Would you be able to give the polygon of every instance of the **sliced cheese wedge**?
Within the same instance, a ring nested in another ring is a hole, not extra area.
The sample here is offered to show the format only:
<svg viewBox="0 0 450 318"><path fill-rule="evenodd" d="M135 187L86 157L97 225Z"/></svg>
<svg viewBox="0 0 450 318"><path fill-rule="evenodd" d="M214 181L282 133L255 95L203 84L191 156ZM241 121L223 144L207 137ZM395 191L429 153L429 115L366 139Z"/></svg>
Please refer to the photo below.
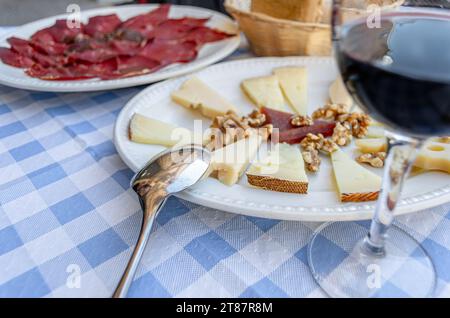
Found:
<svg viewBox="0 0 450 318"><path fill-rule="evenodd" d="M306 174L302 155L298 146L288 145L290 144L282 143L276 145L274 149L265 157L261 160L252 164L246 174L248 183L254 186L269 190L282 192L306 194L308 189L308 179Z"/></svg>
<svg viewBox="0 0 450 318"><path fill-rule="evenodd" d="M358 150L363 153L386 151L387 147L387 143L386 138L382 137L384 138L373 138L355 139L355 144Z"/></svg>
<svg viewBox="0 0 450 318"><path fill-rule="evenodd" d="M351 96L348 92L340 76L330 85L329 90L329 97L331 102L335 104L341 104L346 106L347 111L350 111L353 105L353 100Z"/></svg>
<svg viewBox="0 0 450 318"><path fill-rule="evenodd" d="M368 170L360 165L340 149L339 149L331 154L332 165L337 187L339 192L341 202L358 202L376 200L380 190L382 181L381 177Z"/></svg>
<svg viewBox="0 0 450 318"><path fill-rule="evenodd" d="M365 137L368 138L384 138L385 136L385 130L382 126L370 125L367 128L367 133Z"/></svg>
<svg viewBox="0 0 450 318"><path fill-rule="evenodd" d="M287 109L284 102L284 98L280 88L278 77L274 75L270 75L272 76L258 77L245 80L241 83L241 87L246 94L251 100L258 108L263 107L267 107L272 108L277 110L286 111Z"/></svg>
<svg viewBox="0 0 450 318"><path fill-rule="evenodd" d="M171 97L173 101L187 108L196 109L200 111L205 116L213 119L217 116L226 114L227 111L232 111L237 112L237 108L230 102L200 80L196 77L192 77L182 84L182 86L176 91L172 92Z"/></svg>
<svg viewBox="0 0 450 318"><path fill-rule="evenodd" d="M428 171L433 170L441 171L445 172L450 173L450 144L442 142L440 142L439 138L433 138L423 146L416 159L414 166Z"/></svg>
<svg viewBox="0 0 450 318"><path fill-rule="evenodd" d="M232 185L236 183L244 172L250 162L255 156L262 141L262 137L255 133L246 138L212 152L211 167L213 174L217 173L217 178L223 183L227 185Z"/></svg>
<svg viewBox="0 0 450 318"><path fill-rule="evenodd" d="M307 73L307 69L302 67L285 67L281 68L276 68L273 72L278 78L282 91L293 111L298 114L306 116L308 114Z"/></svg>
<svg viewBox="0 0 450 318"><path fill-rule="evenodd" d="M188 129L180 127L151 118L135 113L131 119L129 126L129 137L132 141L140 143L161 145L166 146L184 145L192 142L192 132Z"/></svg>

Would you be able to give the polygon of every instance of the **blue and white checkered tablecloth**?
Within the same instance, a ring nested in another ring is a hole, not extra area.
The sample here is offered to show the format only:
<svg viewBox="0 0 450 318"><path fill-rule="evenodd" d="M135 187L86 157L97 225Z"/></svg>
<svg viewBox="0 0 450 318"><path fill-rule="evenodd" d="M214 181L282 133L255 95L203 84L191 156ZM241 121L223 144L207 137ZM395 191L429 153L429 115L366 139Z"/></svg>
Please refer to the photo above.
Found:
<svg viewBox="0 0 450 318"><path fill-rule="evenodd" d="M115 150L112 139L114 121L121 109L142 87L105 92L62 94L33 92L0 86L0 297L110 297L128 260L138 235L142 215L134 192L128 188L132 173L121 160ZM156 226L128 296L135 297L319 297L325 296L310 275L306 260L306 248L310 235L319 224L272 220L230 214L189 203L176 198L171 198L157 219ZM433 258L439 276L436 297L450 297L450 204L399 218L398 224L418 239ZM384 296L401 292L392 284L382 290ZM242 58L249 55L244 46L230 58ZM338 251L343 248L330 242ZM329 266L340 266L338 262Z"/></svg>

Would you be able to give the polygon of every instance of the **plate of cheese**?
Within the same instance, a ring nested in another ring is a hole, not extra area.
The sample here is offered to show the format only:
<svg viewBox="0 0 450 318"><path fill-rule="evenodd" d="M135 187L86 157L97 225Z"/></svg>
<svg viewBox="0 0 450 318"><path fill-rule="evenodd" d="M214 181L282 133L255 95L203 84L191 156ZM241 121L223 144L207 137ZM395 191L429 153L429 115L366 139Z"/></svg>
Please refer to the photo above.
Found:
<svg viewBox="0 0 450 318"><path fill-rule="evenodd" d="M209 207L235 213L275 219L311 221L356 220L371 219L380 188L386 147L384 126L359 109L348 95L339 77L334 60L327 57L293 57L289 58L258 58L220 63L193 74L165 81L148 87L128 102L118 117L115 128L115 145L122 159L132 170L137 171L155 155L169 147L190 143L201 143L212 152L211 175L191 189L178 194L180 198ZM406 182L402 199L396 211L399 214L414 212L450 201L450 141L448 137L438 136L429 140L420 152L411 175Z"/></svg>

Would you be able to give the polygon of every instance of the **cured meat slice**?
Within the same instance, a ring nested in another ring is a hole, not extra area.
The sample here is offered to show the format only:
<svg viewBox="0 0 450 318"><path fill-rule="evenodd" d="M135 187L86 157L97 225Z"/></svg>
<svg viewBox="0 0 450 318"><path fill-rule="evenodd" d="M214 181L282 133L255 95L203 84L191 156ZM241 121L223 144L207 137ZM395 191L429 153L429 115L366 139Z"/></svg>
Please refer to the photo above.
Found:
<svg viewBox="0 0 450 318"><path fill-rule="evenodd" d="M197 45L201 45L207 43L218 41L231 37L234 34L230 34L217 30L213 29L203 26L199 26L190 31L184 39L184 40L189 41L194 41Z"/></svg>
<svg viewBox="0 0 450 318"><path fill-rule="evenodd" d="M202 19L190 18L181 18L179 19L170 19L159 24L155 29L154 33L154 37L160 39L169 39L173 40L180 39L187 37L189 33L197 27L201 27L210 19L206 18Z"/></svg>
<svg viewBox="0 0 450 318"><path fill-rule="evenodd" d="M70 27L70 23L66 20L62 19L63 20L57 20L53 26L43 29L35 33L31 38L32 41L35 40L39 42L44 43L47 38L49 37L45 34L49 34L55 42L60 43L68 43L74 40L74 39L78 34L82 33L83 28L83 24L80 24L80 27Z"/></svg>
<svg viewBox="0 0 450 318"><path fill-rule="evenodd" d="M317 134L321 134L325 137L332 136L335 125L335 122L319 121L315 121L313 125L309 126L299 127L279 132L279 142L285 142L291 144L295 144L300 143L303 138L309 133Z"/></svg>
<svg viewBox="0 0 450 318"><path fill-rule="evenodd" d="M19 53L15 52L8 48L6 48L0 47L0 60L4 63L11 66L23 68L27 68L33 65L34 61L28 57L20 55Z"/></svg>
<svg viewBox="0 0 450 318"><path fill-rule="evenodd" d="M293 116L293 114L281 111L280 111L265 107L261 107L260 111L266 116L266 122L264 123L271 124L274 128L278 128L280 132L294 128L296 128L295 126L291 125L291 120Z"/></svg>
<svg viewBox="0 0 450 318"><path fill-rule="evenodd" d="M209 18L199 18L183 17L185 18L175 19L170 19L177 21L182 24L189 25L195 27L204 26L206 22L207 22L211 19Z"/></svg>
<svg viewBox="0 0 450 318"><path fill-rule="evenodd" d="M136 41L122 40L113 40L110 45L113 50L119 55L126 55L130 56L137 55L142 49L142 44L146 44L145 43L135 42Z"/></svg>
<svg viewBox="0 0 450 318"><path fill-rule="evenodd" d="M63 67L56 66L52 67L43 67L38 64L34 64L31 68L27 69L26 73L31 76L46 80L76 80L87 79L95 77L95 76L88 74L88 66L78 65L67 65Z"/></svg>
<svg viewBox="0 0 450 318"><path fill-rule="evenodd" d="M153 72L161 67L161 64L154 60L146 58L142 56L136 56L130 57L122 56L117 58L117 68L112 72L105 72L99 76L103 79L110 79L140 75L148 73Z"/></svg>
<svg viewBox="0 0 450 318"><path fill-rule="evenodd" d="M85 62L94 63L102 62L117 56L118 54L116 50L106 47L99 47L95 49L90 49L79 52L74 52L69 55L70 59L73 60L81 61Z"/></svg>
<svg viewBox="0 0 450 318"><path fill-rule="evenodd" d="M44 53L38 51L31 45L29 41L14 37L8 38L8 41L12 50L20 54L21 56L30 58L41 64L45 67L56 65L61 65L66 63L66 58L62 55L52 57Z"/></svg>
<svg viewBox="0 0 450 318"><path fill-rule="evenodd" d="M147 58L140 56L135 56L133 57L119 57L117 61L118 66L117 67L117 73L123 74L131 72L136 73L148 73L161 65L157 61Z"/></svg>
<svg viewBox="0 0 450 318"><path fill-rule="evenodd" d="M122 23L120 27L122 29L128 29L136 31L140 33L149 39L153 36L155 27L159 24L168 19L168 14L170 9L170 5L165 4L152 11L148 13L136 16L129 19Z"/></svg>
<svg viewBox="0 0 450 318"><path fill-rule="evenodd" d="M186 24L180 23L179 20L171 19L173 20L168 20L160 24L155 28L153 36L158 39L168 39L175 40L185 38L189 33L189 32L195 28L195 25Z"/></svg>
<svg viewBox="0 0 450 318"><path fill-rule="evenodd" d="M156 40L146 45L139 54L140 55L150 59L158 61L161 65L167 65L173 63L185 63L193 60L197 55L197 50L195 42L182 42L167 40Z"/></svg>
<svg viewBox="0 0 450 318"><path fill-rule="evenodd" d="M35 51L33 47L31 45L29 41L25 40L15 37L11 37L7 39L7 41L10 45L12 50L18 53L23 56L32 57Z"/></svg>
<svg viewBox="0 0 450 318"><path fill-rule="evenodd" d="M116 32L114 38L110 42L110 47L114 49L120 55L127 55L129 56L138 54L138 53L146 43L147 39L140 34L140 33L133 30L122 29L118 32Z"/></svg>
<svg viewBox="0 0 450 318"><path fill-rule="evenodd" d="M110 14L112 15L98 16L90 17L88 23L84 27L83 32L88 35L94 37L103 36L114 32L117 28L122 22L119 17L115 14Z"/></svg>

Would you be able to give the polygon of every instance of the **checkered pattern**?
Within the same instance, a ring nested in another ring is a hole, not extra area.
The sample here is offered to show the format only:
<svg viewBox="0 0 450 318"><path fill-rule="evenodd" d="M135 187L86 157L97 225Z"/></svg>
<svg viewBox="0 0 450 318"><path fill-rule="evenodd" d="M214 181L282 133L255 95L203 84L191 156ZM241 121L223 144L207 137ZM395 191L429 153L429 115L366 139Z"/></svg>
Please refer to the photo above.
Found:
<svg viewBox="0 0 450 318"><path fill-rule="evenodd" d="M128 187L132 173L119 158L112 143L113 124L123 105L142 88L122 89L108 92L64 94L30 92L0 85L0 297L107 297L111 295L130 256L140 228L141 213L135 194ZM320 297L324 295L314 281L307 266L306 248L310 235L318 224L280 221L235 215L195 205L172 197L157 219L156 226L129 293L133 297ZM437 296L450 296L450 204L431 210L399 218L398 224L421 242L433 259L439 276ZM345 248L329 239L335 255L344 258ZM249 53L244 47L230 58L241 58ZM395 285L386 286L385 296L391 291L398 291ZM338 262L329 266L340 266Z"/></svg>

